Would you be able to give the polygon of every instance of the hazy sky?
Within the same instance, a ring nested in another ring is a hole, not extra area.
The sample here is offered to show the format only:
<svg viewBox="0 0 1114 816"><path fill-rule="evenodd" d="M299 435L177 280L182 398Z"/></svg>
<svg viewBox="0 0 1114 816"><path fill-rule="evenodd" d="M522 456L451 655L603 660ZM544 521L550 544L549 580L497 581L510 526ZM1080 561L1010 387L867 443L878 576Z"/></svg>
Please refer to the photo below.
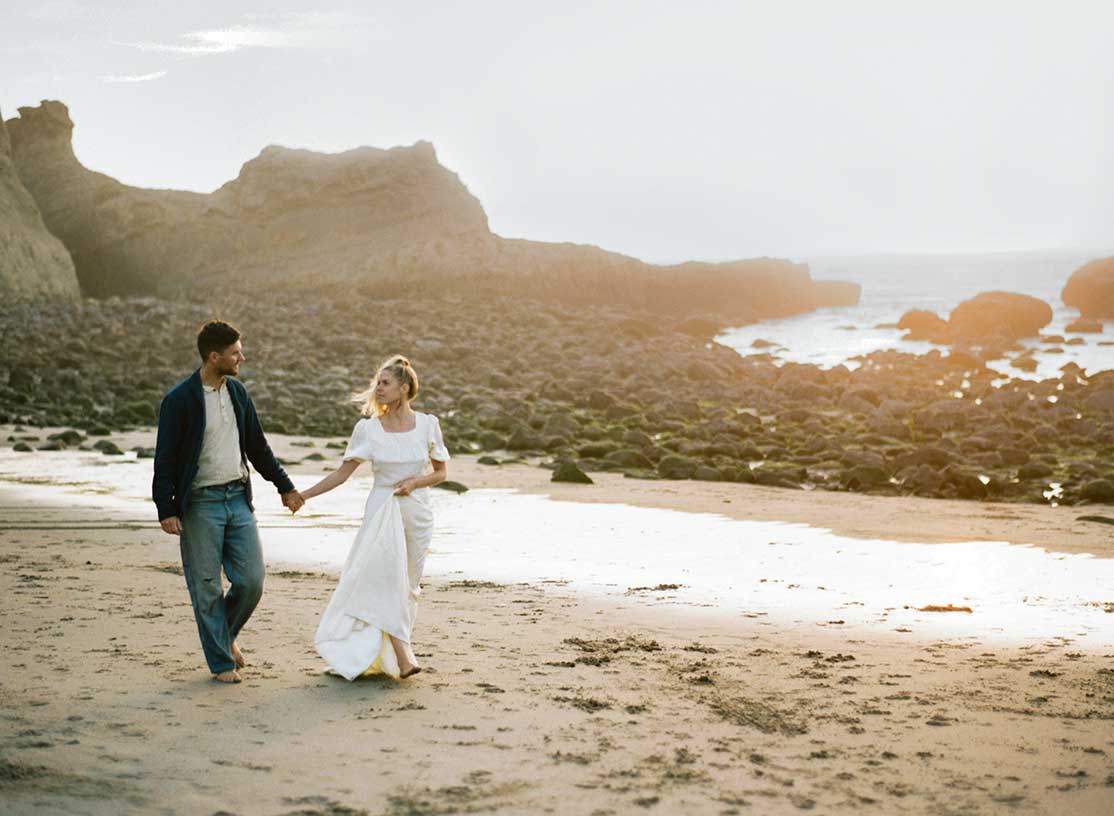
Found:
<svg viewBox="0 0 1114 816"><path fill-rule="evenodd" d="M60 99L72 109L77 157L86 165L135 185L211 191L270 143L334 152L362 145L385 147L427 139L484 205L494 231L506 236L591 243L654 261L897 251L972 251L1111 245L1114 241L1114 61L1110 55L1114 5L1108 2L956 2L590 2L307 2L49 0L4 4L0 12L0 109L6 119L42 99Z"/></svg>

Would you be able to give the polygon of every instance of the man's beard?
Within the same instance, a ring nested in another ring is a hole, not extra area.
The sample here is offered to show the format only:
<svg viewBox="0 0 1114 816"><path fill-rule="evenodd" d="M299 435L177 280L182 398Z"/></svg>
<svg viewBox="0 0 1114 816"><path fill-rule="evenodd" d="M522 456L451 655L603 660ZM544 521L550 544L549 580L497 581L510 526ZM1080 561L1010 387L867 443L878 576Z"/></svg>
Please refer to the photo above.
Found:
<svg viewBox="0 0 1114 816"><path fill-rule="evenodd" d="M223 366L218 369L218 374L221 376L236 376L238 372L238 365L234 365L230 366Z"/></svg>

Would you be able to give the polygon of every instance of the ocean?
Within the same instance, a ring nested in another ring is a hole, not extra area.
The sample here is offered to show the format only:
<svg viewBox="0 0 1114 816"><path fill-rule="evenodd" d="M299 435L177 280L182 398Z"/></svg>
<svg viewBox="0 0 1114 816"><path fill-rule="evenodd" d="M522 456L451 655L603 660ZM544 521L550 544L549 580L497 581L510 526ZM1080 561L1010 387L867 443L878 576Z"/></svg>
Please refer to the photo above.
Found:
<svg viewBox="0 0 1114 816"><path fill-rule="evenodd" d="M908 309L929 309L945 319L955 306L981 292L1002 290L1035 296L1053 307L1053 321L1042 330L1043 334L1083 338L1082 345L1043 344L1036 337L1022 341L1023 346L1037 348L1038 369L1030 374L1010 367L1007 359L991 361L991 367L1011 376L1038 379L1059 376L1060 367L1072 361L1090 373L1114 367L1114 346L1101 346L1100 342L1114 342L1114 321L1107 321L1101 334L1067 334L1066 325L1078 317L1078 311L1064 307L1059 294L1073 271L1086 262L1114 252L1054 254L900 255L805 259L815 280L849 280L863 285L860 302L856 307L820 309L808 314L732 328L722 333L717 340L744 355L771 352L782 362L814 363L825 368L840 364L857 367L851 358L886 348L922 354L936 347L929 343L904 341L899 330L878 328L879 324L896 323ZM775 343L777 348L754 348L752 344L759 339ZM1062 349L1062 353L1050 352L1051 347Z"/></svg>

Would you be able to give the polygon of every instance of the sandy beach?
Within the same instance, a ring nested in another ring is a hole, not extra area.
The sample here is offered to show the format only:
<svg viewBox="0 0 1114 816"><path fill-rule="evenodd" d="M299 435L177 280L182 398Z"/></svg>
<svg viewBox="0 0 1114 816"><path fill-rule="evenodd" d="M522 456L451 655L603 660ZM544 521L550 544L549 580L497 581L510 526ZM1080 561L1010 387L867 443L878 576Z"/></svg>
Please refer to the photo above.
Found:
<svg viewBox="0 0 1114 816"><path fill-rule="evenodd" d="M779 627L758 608L742 616L680 601L668 586L596 596L578 593L561 583L498 583L440 576L425 583L415 646L426 672L403 683L371 678L351 684L325 674L311 637L336 575L271 560L264 600L240 639L250 663L242 686L215 684L204 669L174 540L134 513L75 505L47 485L31 504L23 487L0 482L0 594L3 616L0 802L8 813L440 814L445 813L1034 813L1109 814L1114 806L1114 656L1067 631L1034 643L857 631L823 619L808 627ZM1056 552L1114 556L1113 527L1078 519L1100 508L1059 508L783 490L749 485L635 480L604 474L594 486L551 485L548 471L528 465L485 466L459 456L449 476L473 488L511 488L564 501L617 503L819 525L849 536L928 542L983 540L1038 546ZM291 467L299 485L313 480L330 462L314 461ZM151 443L147 432L113 437L122 446ZM279 456L299 458L290 438L276 438Z"/></svg>

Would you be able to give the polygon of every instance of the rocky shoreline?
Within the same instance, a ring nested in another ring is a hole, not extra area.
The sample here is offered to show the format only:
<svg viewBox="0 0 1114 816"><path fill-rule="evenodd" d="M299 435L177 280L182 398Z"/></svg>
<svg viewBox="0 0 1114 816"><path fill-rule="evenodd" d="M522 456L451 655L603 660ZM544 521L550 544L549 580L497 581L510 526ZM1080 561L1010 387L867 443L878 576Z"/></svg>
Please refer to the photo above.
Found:
<svg viewBox="0 0 1114 816"><path fill-rule="evenodd" d="M1059 379L1004 379L972 354L877 352L863 358L857 370L785 364L763 355L743 357L712 340L719 327L715 320L670 320L655 312L486 298L285 300L276 294L224 297L218 313L199 302L115 299L11 306L0 317L0 335L14 352L0 363L0 421L31 428L63 425L97 436L154 424L161 395L197 365L191 342L198 323L216 315L243 329L248 360L243 375L269 431L324 437L346 438L357 415L348 395L363 388L380 361L395 351L409 355L425 378L417 408L439 414L453 449L491 454L490 462L537 457L548 466L571 460L584 470L622 472L633 478L750 482L773 486L900 495L1067 504L1114 503L1114 370L1088 376L1068 365ZM83 433L49 441L30 432L7 439L28 448L89 444Z"/></svg>

